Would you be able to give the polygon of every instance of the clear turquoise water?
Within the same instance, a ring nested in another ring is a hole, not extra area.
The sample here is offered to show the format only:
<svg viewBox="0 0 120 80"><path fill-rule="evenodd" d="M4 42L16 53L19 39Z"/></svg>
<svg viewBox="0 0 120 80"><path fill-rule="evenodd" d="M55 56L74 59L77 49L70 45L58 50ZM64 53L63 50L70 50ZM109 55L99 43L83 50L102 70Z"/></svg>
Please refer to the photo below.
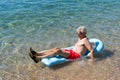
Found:
<svg viewBox="0 0 120 80"><path fill-rule="evenodd" d="M101 39L104 43L106 47L106 49L115 50L117 50L116 51L120 49L120 1L118 0L92 0L94 1L86 0L0 0L0 57L0 69L4 71L6 71L10 69L14 66L16 69L16 66L27 65L32 63L28 60L30 60L28 57L29 47L32 46L36 51L52 48L57 46L58 47L67 47L72 45L76 42L77 38L76 33L76 28L82 25L87 27L88 31L88 37L91 38L96 38Z"/></svg>

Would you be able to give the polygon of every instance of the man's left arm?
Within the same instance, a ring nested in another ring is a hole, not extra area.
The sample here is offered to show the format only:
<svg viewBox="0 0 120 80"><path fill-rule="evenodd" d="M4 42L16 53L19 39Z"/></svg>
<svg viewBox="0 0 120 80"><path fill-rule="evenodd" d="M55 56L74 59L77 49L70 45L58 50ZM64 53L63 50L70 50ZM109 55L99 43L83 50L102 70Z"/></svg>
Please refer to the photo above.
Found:
<svg viewBox="0 0 120 80"><path fill-rule="evenodd" d="M85 39L85 44L86 48L90 51L91 55L91 59L94 60L94 49L93 49L91 44L90 43L88 39Z"/></svg>

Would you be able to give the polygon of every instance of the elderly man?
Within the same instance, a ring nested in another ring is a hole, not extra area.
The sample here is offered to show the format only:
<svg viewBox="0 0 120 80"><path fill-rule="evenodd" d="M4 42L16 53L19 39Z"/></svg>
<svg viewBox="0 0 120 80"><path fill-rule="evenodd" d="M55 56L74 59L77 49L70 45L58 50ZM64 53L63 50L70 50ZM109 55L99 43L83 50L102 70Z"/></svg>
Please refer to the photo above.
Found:
<svg viewBox="0 0 120 80"><path fill-rule="evenodd" d="M86 35L87 31L87 30L84 26L80 26L76 31L77 31L78 39L78 40L74 46L72 50L66 50L68 49L63 50L59 48L55 48L48 50L44 52L38 53L31 48L30 49L30 53L29 54L30 56L34 61L35 62L37 63L38 62L43 58L49 57L53 56L58 55L62 56L68 59L74 59L74 60L79 58L84 55L85 55L86 51L89 50L91 54L91 59L94 60L94 51L91 44L90 43Z"/></svg>

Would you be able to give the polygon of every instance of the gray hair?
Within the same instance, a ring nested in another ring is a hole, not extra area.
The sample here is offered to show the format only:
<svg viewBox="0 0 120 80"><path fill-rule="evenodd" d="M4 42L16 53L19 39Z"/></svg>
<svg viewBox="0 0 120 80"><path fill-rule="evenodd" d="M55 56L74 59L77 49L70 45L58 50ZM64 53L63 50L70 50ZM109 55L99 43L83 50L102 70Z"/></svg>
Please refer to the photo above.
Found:
<svg viewBox="0 0 120 80"><path fill-rule="evenodd" d="M83 33L87 33L87 31L86 27L82 26L81 26L77 28L77 32L80 31L85 32Z"/></svg>

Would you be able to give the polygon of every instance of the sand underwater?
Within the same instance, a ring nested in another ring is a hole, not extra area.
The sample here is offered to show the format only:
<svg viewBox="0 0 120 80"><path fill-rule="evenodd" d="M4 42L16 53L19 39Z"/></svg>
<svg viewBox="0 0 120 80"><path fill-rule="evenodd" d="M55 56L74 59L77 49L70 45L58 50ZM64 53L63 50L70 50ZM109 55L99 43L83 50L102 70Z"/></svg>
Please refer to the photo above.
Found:
<svg viewBox="0 0 120 80"><path fill-rule="evenodd" d="M0 80L120 80L120 13L120 1L118 0L93 0L95 1L85 0L49 0L2 0L4 1L0 1ZM28 53L29 53L29 49L31 46L37 51L39 51L49 49L54 47L58 47L62 48L71 46L72 45L77 41L76 28L80 26L82 26L80 25L86 26L88 30L87 36L90 38L97 38L103 41L105 47L102 53L97 55L96 56L96 61L93 63L89 61L90 60L85 58L80 61L69 62L58 65L56 65L52 67L48 67L44 65L44 64L40 62L36 64L33 61L29 56Z"/></svg>

